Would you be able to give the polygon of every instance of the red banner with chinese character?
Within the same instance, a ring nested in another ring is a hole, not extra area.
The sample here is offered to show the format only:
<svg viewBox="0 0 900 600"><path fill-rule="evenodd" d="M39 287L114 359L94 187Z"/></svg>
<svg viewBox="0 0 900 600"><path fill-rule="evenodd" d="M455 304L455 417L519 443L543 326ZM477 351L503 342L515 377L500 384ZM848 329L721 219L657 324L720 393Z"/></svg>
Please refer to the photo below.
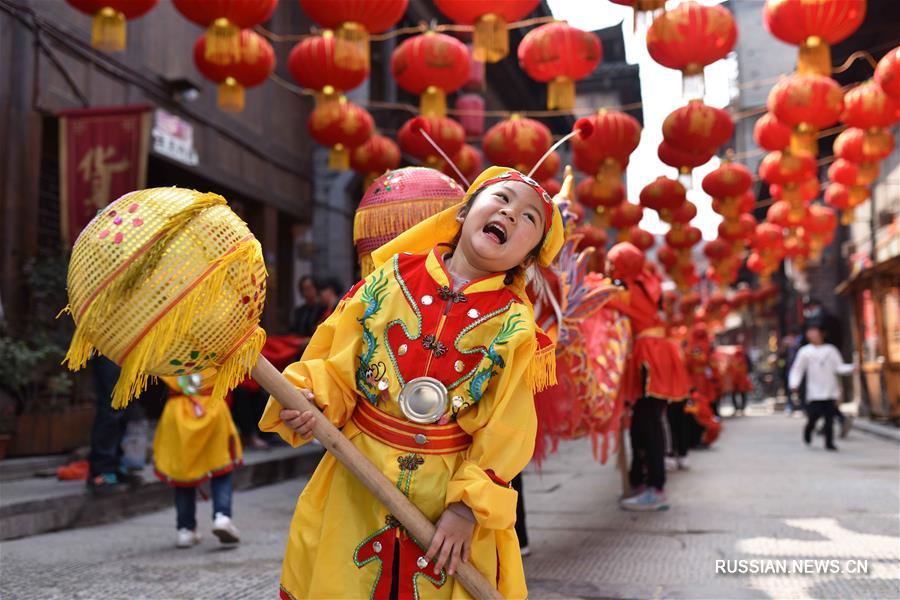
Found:
<svg viewBox="0 0 900 600"><path fill-rule="evenodd" d="M62 238L71 245L88 222L106 205L126 193L145 187L150 123L150 106L141 105L64 111L59 114L60 190Z"/></svg>

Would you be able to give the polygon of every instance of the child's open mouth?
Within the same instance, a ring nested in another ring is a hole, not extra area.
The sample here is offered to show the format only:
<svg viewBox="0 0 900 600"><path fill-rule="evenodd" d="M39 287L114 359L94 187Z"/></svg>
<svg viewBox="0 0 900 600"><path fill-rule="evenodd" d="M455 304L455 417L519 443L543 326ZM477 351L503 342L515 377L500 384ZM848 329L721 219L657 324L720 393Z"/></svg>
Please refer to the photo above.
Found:
<svg viewBox="0 0 900 600"><path fill-rule="evenodd" d="M505 229L501 224L494 222L490 222L482 229L485 234L499 245L501 245L505 243L507 239L507 234Z"/></svg>

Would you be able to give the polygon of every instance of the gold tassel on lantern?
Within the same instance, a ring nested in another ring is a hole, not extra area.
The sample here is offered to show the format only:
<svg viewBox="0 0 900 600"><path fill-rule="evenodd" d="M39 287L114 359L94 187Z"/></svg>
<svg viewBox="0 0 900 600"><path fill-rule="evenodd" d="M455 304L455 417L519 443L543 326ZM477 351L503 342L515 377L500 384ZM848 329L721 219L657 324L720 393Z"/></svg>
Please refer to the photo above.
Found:
<svg viewBox="0 0 900 600"><path fill-rule="evenodd" d="M854 211L851 207L850 209L846 209L841 211L841 218L840 220L842 225L848 226L852 224L854 219Z"/></svg>
<svg viewBox="0 0 900 600"><path fill-rule="evenodd" d="M325 85L320 92L316 94L316 105L321 106L327 104L331 104L339 101L342 96L332 85Z"/></svg>
<svg viewBox="0 0 900 600"><path fill-rule="evenodd" d="M227 77L225 81L220 84L218 90L218 107L225 112L239 112L243 111L245 104L245 91L243 86L232 77Z"/></svg>
<svg viewBox="0 0 900 600"><path fill-rule="evenodd" d="M558 109L563 110L569 110L575 107L575 95L576 97L575 83L572 79L561 76L548 83L547 108L550 110Z"/></svg>
<svg viewBox="0 0 900 600"><path fill-rule="evenodd" d="M891 146L891 140L890 133L883 129L877 127L866 130L863 137L863 154L869 156L876 156L884 154Z"/></svg>
<svg viewBox="0 0 900 600"><path fill-rule="evenodd" d="M443 90L435 86L428 86L425 91L420 97L420 112L422 116L433 117L446 117L446 96Z"/></svg>
<svg viewBox="0 0 900 600"><path fill-rule="evenodd" d="M342 144L337 144L330 149L328 160L328 167L330 170L341 171L345 171L349 169L350 163L350 157L348 149Z"/></svg>
<svg viewBox="0 0 900 600"><path fill-rule="evenodd" d="M115 52L124 50L126 45L126 20L123 13L110 7L104 7L94 15L92 22L92 46L104 51Z"/></svg>
<svg viewBox="0 0 900 600"><path fill-rule="evenodd" d="M791 152L795 154L806 154L814 157L818 154L817 131L810 124L802 123L794 129L791 135L790 146Z"/></svg>
<svg viewBox="0 0 900 600"><path fill-rule="evenodd" d="M241 41L240 30L226 18L218 18L208 27L204 57L209 61L215 64L226 65L239 61L241 57Z"/></svg>
<svg viewBox="0 0 900 600"><path fill-rule="evenodd" d="M473 37L473 56L475 60L483 62L494 63L500 61L508 55L509 50L507 24L503 18L493 13L488 13L476 19Z"/></svg>
<svg viewBox="0 0 900 600"><path fill-rule="evenodd" d="M362 23L352 22L343 22L337 30L337 39L347 42L347 46L339 43L335 45L335 64L343 68L353 69L358 67L359 57L363 56L364 64L368 67L370 60L369 35Z"/></svg>
<svg viewBox="0 0 900 600"><path fill-rule="evenodd" d="M815 74L827 76L831 75L832 71L830 47L829 44L817 36L810 36L801 44L798 57L797 72L800 74Z"/></svg>

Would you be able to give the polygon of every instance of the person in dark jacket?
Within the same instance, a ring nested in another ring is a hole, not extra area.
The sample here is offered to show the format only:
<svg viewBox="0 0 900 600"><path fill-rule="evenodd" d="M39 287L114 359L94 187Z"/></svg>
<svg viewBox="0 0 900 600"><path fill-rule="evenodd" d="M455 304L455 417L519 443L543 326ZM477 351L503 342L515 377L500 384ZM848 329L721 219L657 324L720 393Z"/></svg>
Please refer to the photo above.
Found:
<svg viewBox="0 0 900 600"><path fill-rule="evenodd" d="M324 308L320 302L317 287L312 277L308 275L301 277L298 283L299 291L305 303L295 308L291 324L291 332L296 335L307 338L312 336L319 322L324 311Z"/></svg>

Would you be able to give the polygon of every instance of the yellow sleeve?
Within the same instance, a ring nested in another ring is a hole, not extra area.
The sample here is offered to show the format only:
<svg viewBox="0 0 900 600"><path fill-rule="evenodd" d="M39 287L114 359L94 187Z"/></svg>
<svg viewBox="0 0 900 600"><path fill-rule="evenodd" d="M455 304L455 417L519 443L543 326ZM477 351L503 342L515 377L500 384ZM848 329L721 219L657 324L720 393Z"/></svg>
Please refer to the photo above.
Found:
<svg viewBox="0 0 900 600"><path fill-rule="evenodd" d="M358 357L362 334L359 320L365 309L365 304L361 298L364 286L358 284L338 305L333 313L317 328L300 360L288 366L284 372L285 377L298 388L311 389L315 395L315 402L329 420L337 427L343 427L350 418L356 402L355 381ZM259 428L264 431L277 433L294 448L308 442L282 423L279 414L282 406L274 397L270 397L259 423Z"/></svg>
<svg viewBox="0 0 900 600"><path fill-rule="evenodd" d="M476 409L465 412L459 418L459 425L472 436L473 440L462 462L448 483L446 505L462 501L472 510L479 525L488 529L507 529L515 525L517 493L507 484L526 467L533 454L537 423L531 382L527 376L528 369L537 348L532 316L531 326L510 341L510 350L504 357L505 365L493 378L490 386Z"/></svg>

